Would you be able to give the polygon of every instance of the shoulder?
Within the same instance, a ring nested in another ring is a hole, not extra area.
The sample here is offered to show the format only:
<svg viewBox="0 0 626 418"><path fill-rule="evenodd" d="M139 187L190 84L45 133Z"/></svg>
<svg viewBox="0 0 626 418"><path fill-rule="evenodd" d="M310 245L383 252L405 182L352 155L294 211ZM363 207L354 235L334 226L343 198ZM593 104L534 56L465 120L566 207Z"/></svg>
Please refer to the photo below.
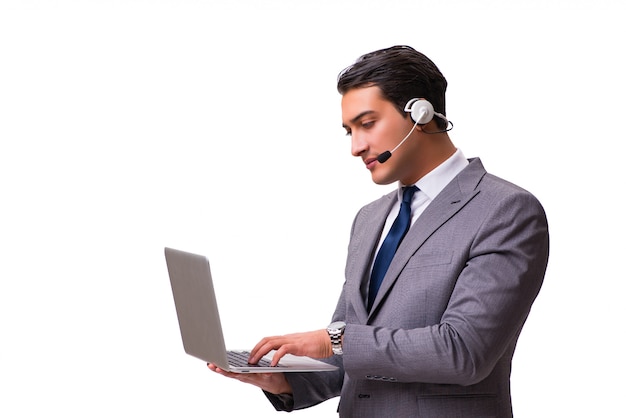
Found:
<svg viewBox="0 0 626 418"><path fill-rule="evenodd" d="M539 203L538 199L529 191L518 185L498 176L486 171L479 158L470 159L470 163L466 169L459 174L459 181L466 184L469 187L473 187L483 195L483 198L488 197L500 199L510 197L515 197L522 198L526 200L533 200Z"/></svg>
<svg viewBox="0 0 626 418"><path fill-rule="evenodd" d="M384 195L377 199L366 204L360 208L354 217L351 229L351 234L355 234L355 230L362 230L381 227L382 224L386 218L388 213L397 197L397 192L395 190Z"/></svg>
<svg viewBox="0 0 626 418"><path fill-rule="evenodd" d="M357 213L357 217L366 214L384 212L388 210L390 206L394 203L397 198L397 192L398 191L394 190L383 195L377 199L366 204L361 207Z"/></svg>
<svg viewBox="0 0 626 418"><path fill-rule="evenodd" d="M472 196L467 207L477 219L492 219L493 217L510 222L532 218L539 219L542 224L546 223L546 215L543 207L539 200L531 192L520 186L486 171L479 158L470 159L470 163L449 186L454 190L459 190L462 196Z"/></svg>

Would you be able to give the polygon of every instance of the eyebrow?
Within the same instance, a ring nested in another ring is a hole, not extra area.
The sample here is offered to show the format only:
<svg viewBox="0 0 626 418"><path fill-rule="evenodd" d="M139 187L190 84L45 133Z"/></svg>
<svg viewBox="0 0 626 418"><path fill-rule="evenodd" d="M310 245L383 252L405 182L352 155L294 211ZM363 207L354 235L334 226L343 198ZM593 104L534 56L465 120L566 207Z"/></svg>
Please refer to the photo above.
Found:
<svg viewBox="0 0 626 418"><path fill-rule="evenodd" d="M359 121L363 117L376 112L373 110L367 110L360 113L349 121L352 124L354 124ZM345 124L343 124L341 125L345 128L349 127Z"/></svg>

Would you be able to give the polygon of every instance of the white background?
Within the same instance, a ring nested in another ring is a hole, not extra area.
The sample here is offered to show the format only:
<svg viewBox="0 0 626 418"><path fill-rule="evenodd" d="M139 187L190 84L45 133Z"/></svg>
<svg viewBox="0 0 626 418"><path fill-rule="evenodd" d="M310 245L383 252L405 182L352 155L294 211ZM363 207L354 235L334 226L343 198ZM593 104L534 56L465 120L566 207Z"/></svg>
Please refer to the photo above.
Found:
<svg viewBox="0 0 626 418"><path fill-rule="evenodd" d="M259 390L210 373L202 362L183 353L163 253L165 245L210 256L229 346L248 347L265 335L319 329L329 322L342 282L350 223L359 207L390 189L374 185L359 159L351 158L349 140L341 129L340 97L334 88L338 72L364 53L396 44L410 44L433 59L449 81L447 115L456 125L450 136L468 157L480 156L489 171L530 190L544 203L551 227L551 256L545 283L522 334L513 363L512 393L516 417L623 417L624 289L623 128L625 9L619 1L519 1L405 1L267 1L114 0L4 1L0 10L0 417L223 416L278 416ZM293 416L333 416L337 399ZM260 302L259 295L282 297L280 302Z"/></svg>

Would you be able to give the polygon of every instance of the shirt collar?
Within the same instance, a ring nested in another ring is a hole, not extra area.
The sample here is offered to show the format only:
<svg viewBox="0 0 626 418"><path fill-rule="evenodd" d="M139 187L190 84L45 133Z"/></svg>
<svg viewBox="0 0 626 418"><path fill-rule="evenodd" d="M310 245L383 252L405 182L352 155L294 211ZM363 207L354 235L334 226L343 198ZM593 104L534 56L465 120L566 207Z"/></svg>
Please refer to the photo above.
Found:
<svg viewBox="0 0 626 418"><path fill-rule="evenodd" d="M455 153L450 157L415 183L416 186L432 201L444 189L447 184L463 170L469 163L460 149L457 149ZM398 182L398 197L401 202L402 199L402 188L406 186Z"/></svg>

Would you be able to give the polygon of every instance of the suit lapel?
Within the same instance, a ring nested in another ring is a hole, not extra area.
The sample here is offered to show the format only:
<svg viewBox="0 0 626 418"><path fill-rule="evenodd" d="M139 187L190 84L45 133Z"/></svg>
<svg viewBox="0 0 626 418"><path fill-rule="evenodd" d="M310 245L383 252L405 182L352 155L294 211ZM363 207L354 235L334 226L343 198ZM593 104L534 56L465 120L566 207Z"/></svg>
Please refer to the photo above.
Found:
<svg viewBox="0 0 626 418"><path fill-rule="evenodd" d="M371 221L364 227L356 227L352 239L350 251L352 255L348 260L346 268L346 277L359 278L356 280L349 280L346 288L347 296L351 302L360 323L366 323L368 315L364 298L368 284L370 261L375 250L387 216L397 197L397 189L368 206L364 207L360 216Z"/></svg>
<svg viewBox="0 0 626 418"><path fill-rule="evenodd" d="M369 315L370 319L386 295L390 290L409 260L428 238L437 231L440 227L457 213L479 193L478 183L486 173L479 159L472 159L467 167L445 187L442 191L431 203L416 221L409 231L400 245L390 265Z"/></svg>

